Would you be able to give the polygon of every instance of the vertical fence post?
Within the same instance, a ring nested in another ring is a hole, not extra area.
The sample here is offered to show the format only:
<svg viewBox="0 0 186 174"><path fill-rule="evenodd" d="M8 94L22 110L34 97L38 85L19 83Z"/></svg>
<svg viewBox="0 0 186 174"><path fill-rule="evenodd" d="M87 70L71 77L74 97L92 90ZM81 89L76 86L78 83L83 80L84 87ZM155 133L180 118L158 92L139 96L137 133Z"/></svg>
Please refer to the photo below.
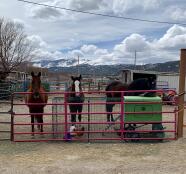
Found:
<svg viewBox="0 0 186 174"><path fill-rule="evenodd" d="M120 126L121 136L121 140L123 140L124 136L124 93L122 90L121 95L121 111L120 122Z"/></svg>
<svg viewBox="0 0 186 174"><path fill-rule="evenodd" d="M176 141L177 137L177 128L176 130L177 122L177 110L175 106L174 111L174 123L175 121L174 125L174 129L175 133L174 136L176 137L174 137Z"/></svg>
<svg viewBox="0 0 186 174"><path fill-rule="evenodd" d="M89 134L90 128L90 98L88 101L88 142L90 142L90 132Z"/></svg>
<svg viewBox="0 0 186 174"><path fill-rule="evenodd" d="M181 49L180 62L180 70L179 74L180 72L179 79L179 90L178 107L178 129L177 127L178 133L178 138L183 137L183 126L184 110L184 100L185 84L185 76L186 70L185 72L186 66L186 49Z"/></svg>
<svg viewBox="0 0 186 174"><path fill-rule="evenodd" d="M11 115L11 132L10 137L11 141L14 141L14 116L13 107L14 103L13 102L14 95L12 92L11 97L11 107L10 111Z"/></svg>
<svg viewBox="0 0 186 174"><path fill-rule="evenodd" d="M55 138L54 127L55 126L54 123L54 115L55 117L54 112L54 105L53 105L52 106L52 126L53 138ZM52 105L53 103L53 102L52 100Z"/></svg>
<svg viewBox="0 0 186 174"><path fill-rule="evenodd" d="M64 135L66 141L68 138L67 134L68 132L68 114L67 116L68 112L67 108L68 110L67 105L67 95L65 91L64 95L64 99L65 99L64 103L64 107L65 119L65 132L64 130L65 134L65 137Z"/></svg>

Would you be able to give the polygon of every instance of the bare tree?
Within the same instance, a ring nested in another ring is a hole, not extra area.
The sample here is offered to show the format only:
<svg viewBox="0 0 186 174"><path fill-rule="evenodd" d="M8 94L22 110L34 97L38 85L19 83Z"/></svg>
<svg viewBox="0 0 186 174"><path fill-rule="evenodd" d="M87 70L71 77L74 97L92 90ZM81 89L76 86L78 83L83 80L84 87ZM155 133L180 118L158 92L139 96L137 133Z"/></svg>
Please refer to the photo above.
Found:
<svg viewBox="0 0 186 174"><path fill-rule="evenodd" d="M0 18L0 78L6 78L8 74L17 68L22 62L27 61L31 59L34 48L30 41L27 39L27 35L24 33L24 29L23 25L14 22L9 20L5 20L4 18Z"/></svg>

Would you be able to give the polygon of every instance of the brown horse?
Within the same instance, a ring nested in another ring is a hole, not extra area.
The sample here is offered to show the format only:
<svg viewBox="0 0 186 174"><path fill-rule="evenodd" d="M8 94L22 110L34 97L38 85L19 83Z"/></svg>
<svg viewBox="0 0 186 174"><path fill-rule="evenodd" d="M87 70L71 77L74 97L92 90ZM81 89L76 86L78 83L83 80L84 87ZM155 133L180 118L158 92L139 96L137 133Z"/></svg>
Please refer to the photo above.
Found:
<svg viewBox="0 0 186 174"><path fill-rule="evenodd" d="M84 97L84 93L83 95L81 84L82 76L80 75L79 77L75 77L71 76L72 82L72 83L71 87L66 90L73 93L68 94L67 99L68 103L78 103L76 104L70 104L69 107L71 114L71 122L76 122L76 114L78 114L78 119L80 123L81 121L81 114L83 107Z"/></svg>
<svg viewBox="0 0 186 174"><path fill-rule="evenodd" d="M148 92L138 91L141 90L152 90L156 89L156 80L153 76L153 78L143 78L137 79L133 81L128 85L123 83L119 81L114 81L107 85L106 89L105 90L107 91L106 96L107 97L106 102L106 112L108 112L107 115L107 120L108 122L112 121L113 123L114 119L112 113L113 110L114 104L110 102L119 102L124 99L122 99L121 92L114 92L115 91L125 91L124 95L127 96L137 96L143 94L146 96L154 96L155 92ZM132 91L135 90L134 92L125 92L128 91ZM113 91L113 92L109 92L109 91Z"/></svg>
<svg viewBox="0 0 186 174"><path fill-rule="evenodd" d="M45 107L48 100L48 98L47 94L44 94L45 90L42 86L40 76L41 78L41 72L38 73L38 75L34 75L34 72L31 73L32 79L31 84L27 92L31 92L31 93L26 95L25 100L26 103L29 108L29 111L31 115L31 120L32 126L31 124L32 130L32 137L34 134L34 120L38 121L36 122L38 123L42 123L37 125L39 126L37 126L40 132L43 132L43 117L44 107Z"/></svg>
<svg viewBox="0 0 186 174"><path fill-rule="evenodd" d="M108 112L107 115L107 122L114 121L113 115L112 114L113 108L115 104L110 102L118 102L116 101L120 102L121 100L121 92L114 92L115 91L126 91L128 89L128 85L126 84L121 83L123 82L118 81L114 81L107 85L107 86L105 90L106 92L107 90L106 97L107 97L106 100L107 104L106 102L106 112ZM113 92L109 92L109 91L113 91Z"/></svg>

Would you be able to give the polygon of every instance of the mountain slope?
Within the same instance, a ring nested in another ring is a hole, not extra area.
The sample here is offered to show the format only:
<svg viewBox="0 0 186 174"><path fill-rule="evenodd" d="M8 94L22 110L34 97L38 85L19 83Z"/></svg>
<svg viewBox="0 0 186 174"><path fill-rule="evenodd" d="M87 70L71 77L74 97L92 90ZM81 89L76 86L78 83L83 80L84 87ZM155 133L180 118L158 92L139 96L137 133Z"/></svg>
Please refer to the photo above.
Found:
<svg viewBox="0 0 186 174"><path fill-rule="evenodd" d="M50 72L62 72L75 74L79 72L79 73L83 74L92 75L115 75L119 73L119 71L123 70L124 69L130 69L143 70L150 71L169 72L178 72L179 70L179 61L172 61L163 63L151 64L142 65L138 65L134 67L134 65L127 64L111 65L97 65L83 64L83 63L78 66L75 64L77 64L77 60L75 59L68 59L70 60L65 59L61 59L59 60L55 60L51 61L49 60L45 60L37 62L33 62L33 64L44 68L48 68Z"/></svg>

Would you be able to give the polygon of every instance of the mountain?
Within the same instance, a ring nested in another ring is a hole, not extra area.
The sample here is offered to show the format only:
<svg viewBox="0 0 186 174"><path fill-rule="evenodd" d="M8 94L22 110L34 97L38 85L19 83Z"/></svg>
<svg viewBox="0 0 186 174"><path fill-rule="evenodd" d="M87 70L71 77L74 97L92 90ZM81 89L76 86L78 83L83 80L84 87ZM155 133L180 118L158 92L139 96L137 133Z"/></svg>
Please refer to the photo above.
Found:
<svg viewBox="0 0 186 174"><path fill-rule="evenodd" d="M168 62L162 63L152 64L148 64L144 66L145 68L145 70L149 70L161 72L179 72L179 61L170 61Z"/></svg>
<svg viewBox="0 0 186 174"><path fill-rule="evenodd" d="M44 68L57 67L64 67L75 66L75 65L77 61L76 59L67 59L69 60L65 59L60 59L56 60L45 60L37 61L33 62L34 65L39 66Z"/></svg>
<svg viewBox="0 0 186 174"><path fill-rule="evenodd" d="M33 64L44 68L48 68L50 72L61 72L75 74L79 72L79 73L89 75L102 75L100 76L107 75L117 75L121 70L126 69L132 69L149 71L168 72L178 72L179 70L179 61L173 61L162 63L150 64L140 65L136 65L134 68L134 65L128 64L107 65L92 65L85 63L83 63L87 61L84 60L84 62L81 60L81 63L78 67L77 64L77 60L75 59L61 59L57 60L45 60L34 62L33 63Z"/></svg>

